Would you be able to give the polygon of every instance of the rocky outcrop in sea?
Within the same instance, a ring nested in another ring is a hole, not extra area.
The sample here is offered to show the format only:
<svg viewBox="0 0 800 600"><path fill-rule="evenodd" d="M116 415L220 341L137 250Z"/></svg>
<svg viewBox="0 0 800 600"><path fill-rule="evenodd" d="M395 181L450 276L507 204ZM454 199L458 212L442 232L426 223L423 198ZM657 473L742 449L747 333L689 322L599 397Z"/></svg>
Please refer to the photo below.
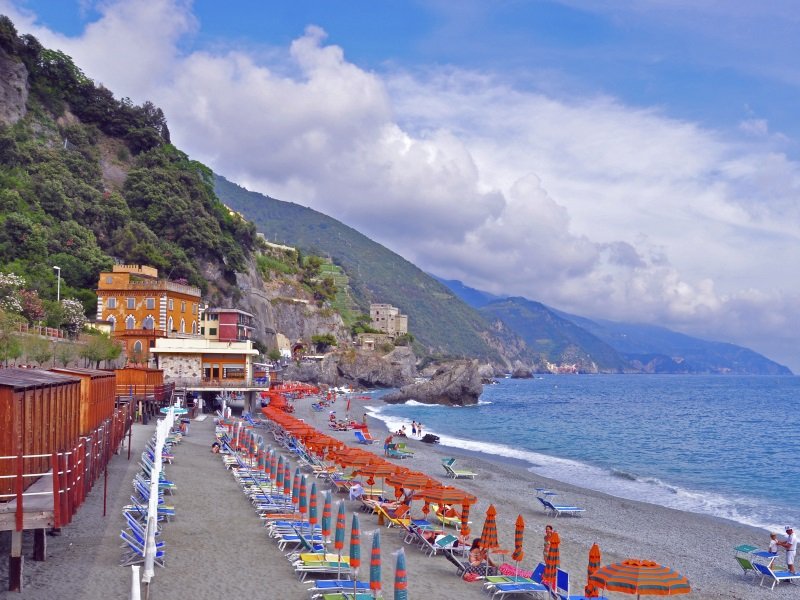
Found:
<svg viewBox="0 0 800 600"><path fill-rule="evenodd" d="M478 360L459 360L442 365L436 370L428 381L410 384L383 396L384 401L390 403L403 403L413 399L418 402L428 404L438 404L463 406L477 404L478 400L483 389L480 366Z"/></svg>

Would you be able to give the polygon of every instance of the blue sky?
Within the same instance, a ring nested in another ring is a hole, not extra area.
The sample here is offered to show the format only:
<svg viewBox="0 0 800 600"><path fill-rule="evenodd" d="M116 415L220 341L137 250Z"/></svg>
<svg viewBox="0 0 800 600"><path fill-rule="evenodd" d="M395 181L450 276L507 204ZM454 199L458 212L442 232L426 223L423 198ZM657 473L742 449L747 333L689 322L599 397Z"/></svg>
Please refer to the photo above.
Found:
<svg viewBox="0 0 800 600"><path fill-rule="evenodd" d="M150 99L165 110L176 145L247 188L312 207L348 223L427 270L496 293L518 294L582 315L661 324L694 335L746 345L800 371L800 329L800 202L800 131L796 111L800 79L800 15L789 1L686 0L420 1L219 2L212 0L0 1L0 11L10 15L19 28L70 54L89 76L137 102Z"/></svg>

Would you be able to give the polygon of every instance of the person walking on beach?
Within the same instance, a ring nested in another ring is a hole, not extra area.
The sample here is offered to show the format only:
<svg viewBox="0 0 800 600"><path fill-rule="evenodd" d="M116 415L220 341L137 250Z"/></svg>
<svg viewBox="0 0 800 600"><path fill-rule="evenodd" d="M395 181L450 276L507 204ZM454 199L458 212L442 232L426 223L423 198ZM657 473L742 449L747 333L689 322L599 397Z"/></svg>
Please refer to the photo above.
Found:
<svg viewBox="0 0 800 600"><path fill-rule="evenodd" d="M792 526L787 526L785 530L787 534L787 540L778 542L778 544L786 550L786 556L787 568L790 573L795 574L795 569L794 564L796 555L797 539Z"/></svg>
<svg viewBox="0 0 800 600"><path fill-rule="evenodd" d="M550 542L553 531L552 525L546 525L545 530L544 539L543 556L546 560L548 552L550 546Z"/></svg>

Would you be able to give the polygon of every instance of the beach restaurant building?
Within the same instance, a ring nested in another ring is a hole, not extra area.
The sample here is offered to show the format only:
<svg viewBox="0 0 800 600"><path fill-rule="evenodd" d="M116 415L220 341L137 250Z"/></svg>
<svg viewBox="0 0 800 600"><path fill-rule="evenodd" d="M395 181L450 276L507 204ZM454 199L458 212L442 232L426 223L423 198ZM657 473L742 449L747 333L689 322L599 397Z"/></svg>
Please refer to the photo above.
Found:
<svg viewBox="0 0 800 600"><path fill-rule="evenodd" d="M151 352L155 355L158 367L163 370L165 379L176 382L178 386L191 388L205 384L236 385L251 385L253 377L253 359L260 353L253 346L252 340L224 342L199 338L162 338L156 340Z"/></svg>

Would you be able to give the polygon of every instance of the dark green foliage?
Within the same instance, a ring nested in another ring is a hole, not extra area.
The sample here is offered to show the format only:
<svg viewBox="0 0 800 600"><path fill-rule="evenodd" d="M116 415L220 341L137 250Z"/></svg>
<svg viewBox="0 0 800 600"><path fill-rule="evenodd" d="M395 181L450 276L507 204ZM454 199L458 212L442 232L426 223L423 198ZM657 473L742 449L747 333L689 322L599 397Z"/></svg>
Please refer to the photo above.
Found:
<svg viewBox="0 0 800 600"><path fill-rule="evenodd" d="M324 352L328 350L331 346L337 346L337 341L334 335L329 333L325 333L327 334L312 335L311 341L315 346L318 352Z"/></svg>

